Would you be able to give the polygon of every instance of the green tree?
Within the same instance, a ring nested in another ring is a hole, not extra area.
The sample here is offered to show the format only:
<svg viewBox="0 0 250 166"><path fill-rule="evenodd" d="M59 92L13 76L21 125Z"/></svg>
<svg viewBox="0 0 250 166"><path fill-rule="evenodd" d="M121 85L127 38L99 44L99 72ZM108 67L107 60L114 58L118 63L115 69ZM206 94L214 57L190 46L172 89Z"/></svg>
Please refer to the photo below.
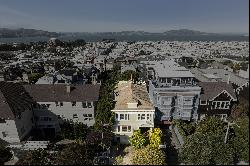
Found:
<svg viewBox="0 0 250 166"><path fill-rule="evenodd" d="M61 134L63 139L68 139L72 140L76 139L77 140L81 140L81 141L85 139L87 135L87 134L89 131L90 130L87 125L80 122L74 122L66 121L60 126L61 128Z"/></svg>
<svg viewBox="0 0 250 166"><path fill-rule="evenodd" d="M32 73L29 77L29 81L34 84L35 83L39 80L38 79L42 77L44 75L40 73Z"/></svg>
<svg viewBox="0 0 250 166"><path fill-rule="evenodd" d="M60 151L56 158L55 163L57 165L91 165L93 164L93 160L95 155L94 150L95 149L91 148L85 144L68 144L64 149Z"/></svg>
<svg viewBox="0 0 250 166"><path fill-rule="evenodd" d="M18 162L18 165L51 165L53 161L51 160L51 156L47 151L42 149L38 149L38 150L31 151L23 158Z"/></svg>
<svg viewBox="0 0 250 166"><path fill-rule="evenodd" d="M152 146L146 146L146 147L138 149L137 149L134 151L132 160L133 164L138 165L165 165L166 163L166 159L164 154L160 149L151 147Z"/></svg>
<svg viewBox="0 0 250 166"><path fill-rule="evenodd" d="M213 134L211 135L218 135L222 133L225 133L227 125L227 124L222 121L222 120L217 117L214 117L210 116L200 121L196 129L196 132L199 132L203 134L209 135Z"/></svg>
<svg viewBox="0 0 250 166"><path fill-rule="evenodd" d="M249 162L249 117L245 116L245 117L238 119L236 122L237 125L234 126L234 131L235 135L233 139L233 144L236 151L237 158L242 161Z"/></svg>
<svg viewBox="0 0 250 166"><path fill-rule="evenodd" d="M128 70L126 71L120 75L120 76L119 80L123 81L127 81L131 79L131 75L132 75L132 79L135 81L137 81L139 77L139 73L135 71L131 70Z"/></svg>
<svg viewBox="0 0 250 166"><path fill-rule="evenodd" d="M4 165L5 162L9 161L12 157L12 153L11 153L9 148L4 147L0 145L0 165Z"/></svg>
<svg viewBox="0 0 250 166"><path fill-rule="evenodd" d="M137 149L141 148L145 146L147 142L146 137L141 133L140 129L138 130L136 130L134 131L132 136L130 138L129 136L129 141L132 146Z"/></svg>
<svg viewBox="0 0 250 166"><path fill-rule="evenodd" d="M240 103L233 105L232 110L231 108L231 112L230 119L235 120L242 117L250 115L249 114L249 105L246 103L240 102Z"/></svg>
<svg viewBox="0 0 250 166"><path fill-rule="evenodd" d="M218 118L216 117L208 117L199 122L194 134L187 136L187 137L181 151L181 159L184 163L189 164L201 165L212 164L233 164L235 157L235 153L231 142L232 134L230 129L228 144L223 142L225 137L227 124Z"/></svg>
<svg viewBox="0 0 250 166"><path fill-rule="evenodd" d="M214 164L224 165L233 164L234 162L234 155L233 150L230 144L226 144L223 142L224 136L222 135L207 135L197 132L187 138L182 148L181 155L181 161L187 164L200 165L212 165L210 164L216 165Z"/></svg>
<svg viewBox="0 0 250 166"><path fill-rule="evenodd" d="M149 129L149 138L150 146L155 148L159 148L160 143L161 145L162 132L160 128L154 128L153 131L150 131Z"/></svg>

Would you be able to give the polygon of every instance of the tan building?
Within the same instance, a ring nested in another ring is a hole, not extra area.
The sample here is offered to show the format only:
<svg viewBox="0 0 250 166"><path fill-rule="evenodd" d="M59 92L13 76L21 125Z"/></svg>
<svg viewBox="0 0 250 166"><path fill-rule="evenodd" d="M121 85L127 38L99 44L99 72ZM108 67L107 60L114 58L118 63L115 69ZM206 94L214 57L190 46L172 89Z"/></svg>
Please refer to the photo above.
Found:
<svg viewBox="0 0 250 166"><path fill-rule="evenodd" d="M125 144L129 144L128 138L132 135L134 130L142 129L140 131L145 132L154 127L154 124L155 110L149 99L148 94L146 87L146 85L141 85L133 84L132 81L120 81L115 92L116 96L115 97L116 103L115 108L111 111L115 112L115 117L116 121L113 127L113 131L116 135L116 140L121 143Z"/></svg>

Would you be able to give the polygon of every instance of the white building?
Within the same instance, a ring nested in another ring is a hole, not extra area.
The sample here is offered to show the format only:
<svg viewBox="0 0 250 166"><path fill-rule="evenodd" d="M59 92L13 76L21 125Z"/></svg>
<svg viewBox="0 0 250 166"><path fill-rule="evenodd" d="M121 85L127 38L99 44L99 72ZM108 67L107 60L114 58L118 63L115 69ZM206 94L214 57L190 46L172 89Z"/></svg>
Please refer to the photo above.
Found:
<svg viewBox="0 0 250 166"><path fill-rule="evenodd" d="M59 123L66 119L75 122L81 122L89 126L93 125L95 121L95 112L96 102L98 102L100 85L91 85L93 84L73 86L59 84L55 85L22 85L16 83L0 82L0 138L11 143L20 143L25 138L29 136L30 131L34 128L42 129L41 131L45 133L54 133L56 136L60 131Z"/></svg>
<svg viewBox="0 0 250 166"><path fill-rule="evenodd" d="M198 120L198 113L197 113L199 102L201 88L196 84L194 75L190 71L184 67L179 66L176 62L172 61L150 61L145 63L147 67L149 82L149 95L150 99L156 108L157 110L156 115L157 119L163 122L167 122L173 119L192 120Z"/></svg>
<svg viewBox="0 0 250 166"><path fill-rule="evenodd" d="M133 85L131 81L121 81L118 83L118 87L115 92L116 96L115 98L116 102L115 108L111 111L115 112L115 117L116 121L113 127L113 132L115 133L117 141L124 144L128 144L128 138L132 135L134 130L142 129L140 130L143 131L147 131L155 126L154 125L155 110L149 99L146 87L145 85L140 85L134 84Z"/></svg>

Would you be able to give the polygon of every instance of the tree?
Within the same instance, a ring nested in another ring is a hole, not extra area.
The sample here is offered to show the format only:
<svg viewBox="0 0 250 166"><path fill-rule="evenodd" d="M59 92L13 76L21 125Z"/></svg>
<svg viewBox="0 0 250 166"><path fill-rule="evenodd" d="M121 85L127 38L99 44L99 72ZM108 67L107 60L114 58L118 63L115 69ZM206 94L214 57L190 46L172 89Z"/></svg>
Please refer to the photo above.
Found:
<svg viewBox="0 0 250 166"><path fill-rule="evenodd" d="M238 104L233 105L232 110L231 108L231 113L230 118L233 120L235 120L242 117L250 115L249 114L249 105L245 103L241 102Z"/></svg>
<svg viewBox="0 0 250 166"><path fill-rule="evenodd" d="M217 117L214 117L211 116L207 117L199 122L199 123L196 129L196 132L199 132L203 134L209 135L213 134L214 135L218 135L222 133L225 133L227 125L222 120Z"/></svg>
<svg viewBox="0 0 250 166"><path fill-rule="evenodd" d="M150 131L149 129L149 136L150 146L154 148L159 148L160 143L161 145L162 132L160 128L154 128L153 131Z"/></svg>
<svg viewBox="0 0 250 166"><path fill-rule="evenodd" d="M99 146L103 148L101 149L107 148L111 146L111 142L113 138L113 133L111 132L103 131L105 132L99 131L93 131L89 133L86 138L85 141L88 145L91 145L97 147Z"/></svg>
<svg viewBox="0 0 250 166"><path fill-rule="evenodd" d="M40 78L45 74L37 73L32 73L29 78L29 81L34 84L35 83L37 82L39 78Z"/></svg>
<svg viewBox="0 0 250 166"><path fill-rule="evenodd" d="M76 122L74 123L67 120L68 121L66 121L60 126L61 128L61 134L63 138L64 139L68 139L73 140L75 139L80 140L84 140L86 138L87 134L89 131L90 130L87 125L80 122Z"/></svg>
<svg viewBox="0 0 250 166"><path fill-rule="evenodd" d="M140 129L139 130L135 130L133 133L133 134L129 139L130 144L135 148L138 149L144 147L146 145L147 141L145 137L141 132Z"/></svg>
<svg viewBox="0 0 250 166"><path fill-rule="evenodd" d="M246 116L242 118L237 120L236 123L237 125L234 126L234 131L235 135L233 139L233 143L236 153L238 159L241 160L246 161L244 162L249 162L249 118Z"/></svg>
<svg viewBox="0 0 250 166"><path fill-rule="evenodd" d="M132 160L133 164L138 165L165 165L165 156L163 152L160 149L151 147L152 146L147 146L145 147L140 149L136 149L134 152Z"/></svg>
<svg viewBox="0 0 250 166"><path fill-rule="evenodd" d="M73 143L75 144L70 144L66 146L63 150L60 151L56 158L55 163L57 165L91 165L93 164L93 160L95 156L94 149L91 148L85 144L77 144Z"/></svg>
<svg viewBox="0 0 250 166"><path fill-rule="evenodd" d="M225 136L221 135L206 135L202 133L198 132L196 132L196 133L188 137L185 142L182 148L181 155L181 159L183 163L194 165L209 165L213 164L213 165L217 164L222 165L226 164L226 165L235 163L234 162L234 155L233 150L230 144L225 144L223 141Z"/></svg>
<svg viewBox="0 0 250 166"><path fill-rule="evenodd" d="M22 159L18 162L18 165L51 165L53 162L52 157L51 159L52 155L47 152L48 151L42 149L38 149L38 150L31 151Z"/></svg>
<svg viewBox="0 0 250 166"><path fill-rule="evenodd" d="M234 162L235 155L233 147L231 143L231 130L229 134L229 141L225 145L224 141L226 130L227 124L223 122L223 121L216 117L208 117L204 119L198 124L194 134L187 136L187 137L181 151L181 159L184 163L189 164L196 164L200 165L200 164L204 165L209 164L233 164Z"/></svg>
<svg viewBox="0 0 250 166"><path fill-rule="evenodd" d="M12 153L11 153L9 148L3 147L1 144L0 147L0 165L4 165L5 162L9 161L12 157Z"/></svg>

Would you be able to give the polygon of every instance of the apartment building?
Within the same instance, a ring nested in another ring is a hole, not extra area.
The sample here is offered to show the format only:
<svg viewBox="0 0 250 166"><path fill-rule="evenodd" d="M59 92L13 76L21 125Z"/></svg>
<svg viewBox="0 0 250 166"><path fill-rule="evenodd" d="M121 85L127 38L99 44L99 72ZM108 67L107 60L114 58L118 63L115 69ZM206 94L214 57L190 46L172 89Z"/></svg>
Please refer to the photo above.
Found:
<svg viewBox="0 0 250 166"><path fill-rule="evenodd" d="M115 107L112 111L115 113L115 123L113 127L113 132L115 133L115 137L117 141L124 144L128 144L129 142L128 140L130 136L132 136L134 130L142 129L141 130L143 133L154 127L155 109L151 103L147 92L146 85L141 85L133 84L132 81L120 81L117 86L115 93L115 98L116 102Z"/></svg>
<svg viewBox="0 0 250 166"><path fill-rule="evenodd" d="M199 103L201 88L197 84L194 76L189 70L184 67L182 67L175 62L171 60L167 61L155 61L141 62L146 64L147 69L148 73L147 74L149 79L148 84L149 97L153 104L156 108L156 118L162 122L167 123L173 119L189 120L198 120L198 111L197 113Z"/></svg>

